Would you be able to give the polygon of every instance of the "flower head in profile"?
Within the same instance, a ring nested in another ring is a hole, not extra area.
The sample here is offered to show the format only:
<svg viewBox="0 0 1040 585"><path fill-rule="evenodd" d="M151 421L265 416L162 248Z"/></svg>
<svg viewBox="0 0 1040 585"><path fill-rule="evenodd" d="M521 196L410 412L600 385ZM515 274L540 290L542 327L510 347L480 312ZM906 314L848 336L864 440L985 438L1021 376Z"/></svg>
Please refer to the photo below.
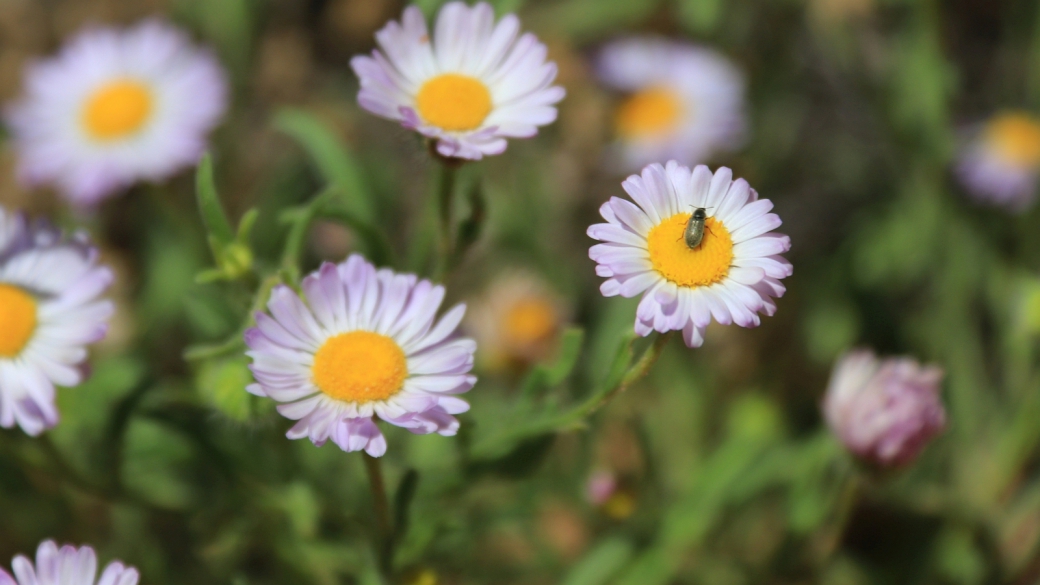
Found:
<svg viewBox="0 0 1040 585"><path fill-rule="evenodd" d="M635 332L645 337L652 331L682 330L687 346L698 347L704 342L704 331L713 318L720 323L752 327L760 324L759 312L771 315L777 310L773 298L782 296L786 290L780 280L792 274L792 265L780 255L790 249L790 238L772 231L782 224L778 216L770 212L773 203L760 198L744 179L733 180L730 169L722 167L713 174L705 165L690 169L672 161L665 166L653 164L624 181L623 187L635 203L615 197L599 208L606 223L590 225L587 235L604 243L591 246L589 257L597 262L597 275L608 278L599 289L606 296L642 297L635 319ZM684 232L697 207L707 210L702 242L692 249L684 239Z"/></svg>
<svg viewBox="0 0 1040 585"><path fill-rule="evenodd" d="M1008 111L996 115L975 131L971 141L962 149L956 171L962 182L972 195L981 202L1002 206L1015 211L1023 211L1035 201L1038 172L1040 174L1040 120L1028 113L1016 111Z"/></svg>
<svg viewBox="0 0 1040 585"><path fill-rule="evenodd" d="M19 159L19 175L28 185L53 184L74 204L87 207L138 181L162 181L180 169L196 163L206 147L207 133L217 124L226 107L227 82L223 71L213 54L193 47L185 33L161 21L150 20L129 29L91 28L69 41L56 57L32 65L26 70L25 95L5 112Z"/></svg>
<svg viewBox="0 0 1040 585"><path fill-rule="evenodd" d="M602 82L628 95L614 113L614 132L617 138L616 153L628 169L638 169L651 162L673 159L689 165L707 162L712 153L734 149L742 143L745 132L744 81L742 73L727 59L711 49L660 38L631 38L611 43L602 50L597 61L597 73Z"/></svg>
<svg viewBox="0 0 1040 585"><path fill-rule="evenodd" d="M558 297L542 279L528 272L516 271L497 276L479 300L473 304L467 316L465 327L473 334L481 348L482 362L492 369L499 369L512 365L525 365L545 360L552 354L559 334L566 317L566 309Z"/></svg>
<svg viewBox="0 0 1040 585"><path fill-rule="evenodd" d="M80 366L87 357L87 345L102 339L107 331L107 322L114 310L113 303L98 298L112 282L114 273L108 268L97 264L98 253L83 234L66 240L59 231L42 224L30 225L22 214L10 214L0 207L0 426L10 428L17 424L29 435L36 435L57 424L59 417L55 402L55 385L70 387L78 385L85 375Z"/></svg>
<svg viewBox="0 0 1040 585"><path fill-rule="evenodd" d="M490 4L481 2L471 7L461 2L450 2L441 8L431 37L421 10L414 6L407 7L400 22L392 21L375 35L379 47L369 56L357 56L350 62L362 85L357 100L363 108L381 117L400 121L402 125L436 141L437 152L443 156L474 160L504 152L507 138L528 138L536 135L538 127L554 122L558 113L554 105L564 97L564 89L552 85L557 73L556 64L546 61L547 48L531 32L519 36L520 22L514 14L506 15L497 22Z"/></svg>
<svg viewBox="0 0 1040 585"><path fill-rule="evenodd" d="M923 366L909 358L892 358L878 359L870 350L858 350L846 354L836 363L823 403L823 412L832 431L852 453L872 464L882 467L899 467L912 462L928 442L946 427L945 411L939 394L943 371L935 366Z"/></svg>
<svg viewBox="0 0 1040 585"><path fill-rule="evenodd" d="M71 545L66 545L59 548L54 541L49 540L40 544L37 551L35 563L23 555L16 556L12 562L12 575L0 567L0 585L137 585L139 578L139 573L135 568L126 566L119 561L113 561L104 568L99 579L97 579L97 558L94 549L89 546L78 548Z"/></svg>
<svg viewBox="0 0 1040 585"><path fill-rule="evenodd" d="M375 417L418 434L455 435L460 424L453 415L468 411L469 405L456 395L467 392L477 380L471 374L476 346L473 340L453 336L466 308L458 304L438 320L436 315L445 295L444 288L410 274L397 274L387 269L379 270L356 254L340 265L327 263L302 281L303 298L286 286L275 287L268 305L271 314L257 313L257 325L245 334L256 382L248 388L252 394L274 398L282 415L297 422L286 435L291 439L308 438L318 446L330 439L345 451L365 450L371 456L382 456L387 443L375 422Z"/></svg>

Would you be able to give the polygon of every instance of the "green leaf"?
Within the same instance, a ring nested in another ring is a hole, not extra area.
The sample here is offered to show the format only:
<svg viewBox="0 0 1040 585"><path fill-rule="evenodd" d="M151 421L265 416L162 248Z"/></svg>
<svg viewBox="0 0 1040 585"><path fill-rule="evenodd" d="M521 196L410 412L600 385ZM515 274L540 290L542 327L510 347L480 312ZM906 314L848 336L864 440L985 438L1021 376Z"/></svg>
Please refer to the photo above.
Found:
<svg viewBox="0 0 1040 585"><path fill-rule="evenodd" d="M555 364L546 369L546 383L551 387L562 383L573 371L581 354L584 338L584 329L577 327L572 327L564 331L560 339L559 352Z"/></svg>
<svg viewBox="0 0 1040 585"><path fill-rule="evenodd" d="M196 384L200 394L206 402L233 420L244 421L250 417L252 396L245 390L254 379L248 367L250 360L243 355L226 359L213 359L204 361L196 377Z"/></svg>
<svg viewBox="0 0 1040 585"><path fill-rule="evenodd" d="M336 187L345 208L362 222L371 223L375 215L370 193L364 183L361 170L351 152L323 123L311 114L297 109L284 109L275 116L274 124L276 128L295 139L306 151L322 175L329 184Z"/></svg>
<svg viewBox="0 0 1040 585"><path fill-rule="evenodd" d="M562 581L562 585L604 585L631 559L633 552L633 546L628 540L621 538L611 538L604 541L587 553L583 558L579 560Z"/></svg>
<svg viewBox="0 0 1040 585"><path fill-rule="evenodd" d="M620 384L633 360L634 354L632 346L637 337L634 332L628 332L623 338L614 355L609 367L607 376L603 384L603 388L608 389L613 388Z"/></svg>
<svg viewBox="0 0 1040 585"><path fill-rule="evenodd" d="M211 235L222 245L230 244L236 237L231 225L221 205L215 183L212 159L208 152L203 157L198 166L196 173L196 193L198 205L206 230Z"/></svg>
<svg viewBox="0 0 1040 585"><path fill-rule="evenodd" d="M696 33L711 33L718 25L722 12L722 0L684 0L679 4L680 16L684 24Z"/></svg>

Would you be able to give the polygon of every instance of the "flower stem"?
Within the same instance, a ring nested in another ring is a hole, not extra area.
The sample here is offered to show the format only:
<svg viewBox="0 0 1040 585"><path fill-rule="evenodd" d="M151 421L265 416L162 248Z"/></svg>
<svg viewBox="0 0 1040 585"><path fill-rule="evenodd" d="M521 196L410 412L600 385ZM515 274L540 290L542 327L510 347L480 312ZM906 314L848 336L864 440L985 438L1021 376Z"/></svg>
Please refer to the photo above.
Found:
<svg viewBox="0 0 1040 585"><path fill-rule="evenodd" d="M454 195L457 171L457 166L441 161L437 189L439 228L439 242L438 275L444 276L452 259L454 241Z"/></svg>
<svg viewBox="0 0 1040 585"><path fill-rule="evenodd" d="M391 569L393 550L393 530L390 511L389 501L387 497L380 459L363 452L363 459L368 477L376 516L377 540L377 550L380 567L385 576L389 577Z"/></svg>
<svg viewBox="0 0 1040 585"><path fill-rule="evenodd" d="M633 384L645 376L656 362L670 337L672 332L662 333L658 334L651 346L645 350L640 359L627 370L620 383L593 402L585 406L582 410L583 416L589 416L607 404L618 395L624 392Z"/></svg>

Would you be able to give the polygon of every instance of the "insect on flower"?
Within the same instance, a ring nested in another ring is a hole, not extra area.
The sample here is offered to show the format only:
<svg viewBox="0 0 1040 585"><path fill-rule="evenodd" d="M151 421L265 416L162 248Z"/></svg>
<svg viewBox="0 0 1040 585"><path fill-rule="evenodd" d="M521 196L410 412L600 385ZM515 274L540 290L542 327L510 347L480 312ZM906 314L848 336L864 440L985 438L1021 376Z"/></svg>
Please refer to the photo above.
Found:
<svg viewBox="0 0 1040 585"><path fill-rule="evenodd" d="M706 208L694 208L694 211L687 223L683 234L683 238L690 249L695 249L699 247L703 239L707 219ZM707 228L709 232L711 228Z"/></svg>

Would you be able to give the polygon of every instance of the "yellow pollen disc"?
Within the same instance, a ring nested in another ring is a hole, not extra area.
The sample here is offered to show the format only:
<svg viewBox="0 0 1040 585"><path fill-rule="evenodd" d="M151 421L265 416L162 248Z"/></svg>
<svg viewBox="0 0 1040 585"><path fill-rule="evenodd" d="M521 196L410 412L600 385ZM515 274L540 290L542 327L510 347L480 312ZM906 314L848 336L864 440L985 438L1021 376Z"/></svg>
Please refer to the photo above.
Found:
<svg viewBox="0 0 1040 585"><path fill-rule="evenodd" d="M366 331L354 331L329 338L316 353L312 369L313 381L323 393L338 400L361 403L384 400L399 392L407 375L407 364L404 352L396 342L387 336Z"/></svg>
<svg viewBox="0 0 1040 585"><path fill-rule="evenodd" d="M37 325L37 310L36 303L33 297L21 289L10 285L0 284L0 357L12 358L20 354L29 341Z"/></svg>
<svg viewBox="0 0 1040 585"><path fill-rule="evenodd" d="M504 316L503 323L504 334L509 341L521 345L530 345L544 341L554 333L557 327L557 316L554 306L542 298L526 298L520 300L511 306Z"/></svg>
<svg viewBox="0 0 1040 585"><path fill-rule="evenodd" d="M104 141L123 138L139 131L147 121L153 109L153 97L149 88L142 83L130 80L119 80L111 83L98 90L87 100L82 113L82 121L88 134L95 139Z"/></svg>
<svg viewBox="0 0 1040 585"><path fill-rule="evenodd" d="M727 276L734 256L731 236L723 224L712 217L707 218L703 238L700 245L695 249L689 249L682 236L691 213L679 213L664 220L650 231L647 238L650 258L653 268L666 279L680 286L689 287L707 286L722 281Z"/></svg>
<svg viewBox="0 0 1040 585"><path fill-rule="evenodd" d="M420 88L416 98L417 107L420 115L428 123L448 131L463 131L474 130L481 125L492 109L492 101L490 92L482 82L474 78L459 74L449 73L440 75L429 80Z"/></svg>
<svg viewBox="0 0 1040 585"><path fill-rule="evenodd" d="M1006 113L997 116L989 122L986 131L986 139L999 150L1002 156L1015 165L1026 166L1033 166L1040 165L1040 121L1025 113Z"/></svg>
<svg viewBox="0 0 1040 585"><path fill-rule="evenodd" d="M674 129L684 111L680 96L673 90L663 87L652 87L632 95L619 107L615 115L615 125L617 134L623 138L638 138L666 134Z"/></svg>

